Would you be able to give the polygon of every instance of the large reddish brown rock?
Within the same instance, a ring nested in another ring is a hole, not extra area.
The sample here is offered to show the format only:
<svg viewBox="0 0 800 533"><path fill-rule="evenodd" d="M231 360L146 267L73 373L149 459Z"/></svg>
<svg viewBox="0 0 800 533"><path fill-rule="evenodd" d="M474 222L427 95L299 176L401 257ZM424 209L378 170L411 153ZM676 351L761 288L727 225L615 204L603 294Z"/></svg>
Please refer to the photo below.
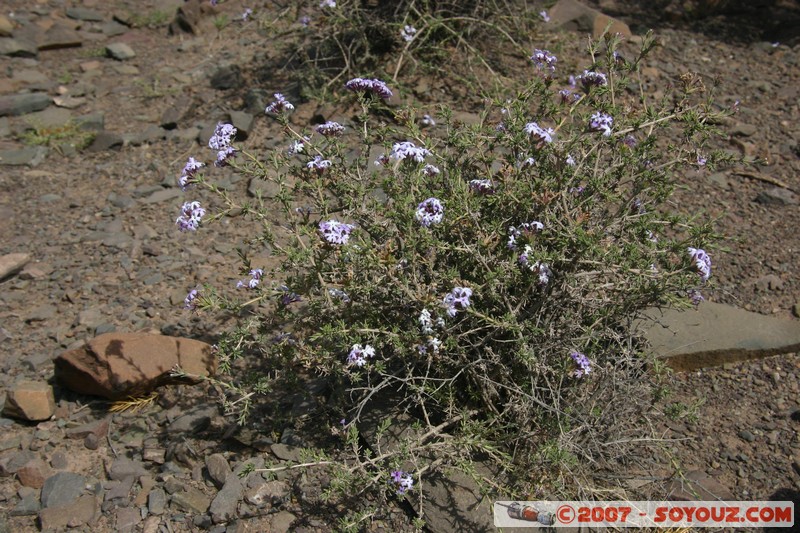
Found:
<svg viewBox="0 0 800 533"><path fill-rule="evenodd" d="M632 33L628 26L623 22L608 16L576 0L559 0L548 12L550 19L550 25L571 31L591 32L594 39L601 38L607 27L610 34L618 33L625 37L631 37Z"/></svg>
<svg viewBox="0 0 800 533"><path fill-rule="evenodd" d="M88 341L84 347L62 353L54 361L56 378L68 388L78 393L101 396L113 400L118 400L147 393L161 385L179 381L169 375L176 366L191 376L209 376L215 374L217 367L217 360L209 344L191 339L143 333L126 333L112 332L97 337ZM197 382L190 378L181 382Z"/></svg>

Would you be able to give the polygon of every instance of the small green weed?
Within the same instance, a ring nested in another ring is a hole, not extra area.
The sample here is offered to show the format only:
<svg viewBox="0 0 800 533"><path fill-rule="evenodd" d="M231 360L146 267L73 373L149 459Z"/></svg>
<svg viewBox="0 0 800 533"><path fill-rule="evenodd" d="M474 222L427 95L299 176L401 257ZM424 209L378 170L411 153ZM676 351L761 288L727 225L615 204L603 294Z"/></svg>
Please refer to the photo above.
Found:
<svg viewBox="0 0 800 533"><path fill-rule="evenodd" d="M156 28L164 26L168 24L170 20L170 16L167 12L156 9L147 13L140 13L132 14L130 19L132 27L141 27Z"/></svg>
<svg viewBox="0 0 800 533"><path fill-rule="evenodd" d="M73 145L77 150L82 150L89 146L96 136L94 132L82 130L79 122L74 121L70 121L65 124L58 126L34 126L32 130L25 131L19 138L27 145L37 145L55 147L66 145Z"/></svg>

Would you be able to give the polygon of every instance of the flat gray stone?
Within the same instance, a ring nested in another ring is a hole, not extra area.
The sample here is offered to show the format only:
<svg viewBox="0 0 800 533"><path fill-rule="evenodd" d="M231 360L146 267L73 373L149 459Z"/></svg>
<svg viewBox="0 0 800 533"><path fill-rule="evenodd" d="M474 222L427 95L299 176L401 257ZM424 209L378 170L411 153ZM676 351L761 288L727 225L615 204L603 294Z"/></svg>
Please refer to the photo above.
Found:
<svg viewBox="0 0 800 533"><path fill-rule="evenodd" d="M148 496L148 510L151 515L161 515L166 511L167 497L163 488L158 487L153 489Z"/></svg>
<svg viewBox="0 0 800 533"><path fill-rule="evenodd" d="M756 198L756 202L769 206L778 206L797 205L799 202L797 195L791 191L780 187L774 187L758 194Z"/></svg>
<svg viewBox="0 0 800 533"><path fill-rule="evenodd" d="M123 137L115 133L103 131L97 134L94 140L88 149L91 152L98 152L121 147L124 143Z"/></svg>
<svg viewBox="0 0 800 533"><path fill-rule="evenodd" d="M26 253L11 253L0 256L0 280L18 272L30 261L30 255Z"/></svg>
<svg viewBox="0 0 800 533"><path fill-rule="evenodd" d="M16 57L25 57L32 58L37 56L38 51L35 43L22 39L4 38L0 40L0 55Z"/></svg>
<svg viewBox="0 0 800 533"><path fill-rule="evenodd" d="M219 488L224 486L228 478L232 474L232 470L226 458L220 453L210 455L206 459L206 468L208 473L215 485Z"/></svg>
<svg viewBox="0 0 800 533"><path fill-rule="evenodd" d="M34 167L42 163L45 159L48 152L48 148L44 146L33 146L16 150L0 150L0 165L16 166L27 165Z"/></svg>
<svg viewBox="0 0 800 533"><path fill-rule="evenodd" d="M227 522L237 517L238 502L242 499L244 489L240 480L235 476L229 476L223 487L218 493L211 503L209 510L213 522L218 523Z"/></svg>
<svg viewBox="0 0 800 533"><path fill-rule="evenodd" d="M52 102L52 98L44 93L29 93L25 94L17 94L0 97L0 116L18 116L42 110L48 107Z"/></svg>
<svg viewBox="0 0 800 533"><path fill-rule="evenodd" d="M211 418L217 414L217 407L205 407L199 406L187 410L186 413L176 418L166 429L166 434L173 435L183 433L195 433L205 430L210 424Z"/></svg>
<svg viewBox="0 0 800 533"><path fill-rule="evenodd" d="M127 60L132 58L136 56L135 52L128 44L124 43L113 43L106 46L106 51L109 56L115 59L120 60Z"/></svg>
<svg viewBox="0 0 800 533"><path fill-rule="evenodd" d="M103 14L92 9L80 7L73 7L71 8L67 8L65 13L67 17L77 20L98 22L104 20Z"/></svg>
<svg viewBox="0 0 800 533"><path fill-rule="evenodd" d="M64 126L72 120L72 114L70 110L64 108L50 107L41 111L31 113L26 115L24 120L33 127L42 128L54 128Z"/></svg>
<svg viewBox="0 0 800 533"><path fill-rule="evenodd" d="M200 514L205 513L209 508L211 501L209 497L202 492L192 487L187 487L185 491L176 492L172 497L172 505L179 510Z"/></svg>
<svg viewBox="0 0 800 533"><path fill-rule="evenodd" d="M66 506L76 501L85 488L86 480L83 476L70 472L59 472L46 479L42 488L41 497L42 507L46 508Z"/></svg>
<svg viewBox="0 0 800 533"><path fill-rule="evenodd" d="M643 319L636 324L658 357L663 358L674 370L685 371L721 365L727 363L747 360L800 351L800 322L775 318L712 302L702 302L696 310L652 309L646 311Z"/></svg>

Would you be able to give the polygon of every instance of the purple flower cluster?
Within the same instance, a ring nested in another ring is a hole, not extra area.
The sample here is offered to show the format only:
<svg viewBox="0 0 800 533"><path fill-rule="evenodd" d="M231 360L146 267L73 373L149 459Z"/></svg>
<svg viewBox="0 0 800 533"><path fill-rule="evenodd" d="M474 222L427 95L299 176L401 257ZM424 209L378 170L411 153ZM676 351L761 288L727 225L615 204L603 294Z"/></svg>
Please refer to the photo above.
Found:
<svg viewBox="0 0 800 533"><path fill-rule="evenodd" d="M319 232L327 243L335 245L344 245L348 243L350 235L355 226L334 220L329 220L319 223Z"/></svg>
<svg viewBox="0 0 800 533"><path fill-rule="evenodd" d="M590 373L591 371L591 362L584 354L574 351L569 354L577 368L572 372L573 377L580 378Z"/></svg>
<svg viewBox="0 0 800 533"><path fill-rule="evenodd" d="M549 70L553 73L555 70L555 64L557 60L556 56L552 54L547 50L535 49L533 54L530 58L538 70Z"/></svg>
<svg viewBox="0 0 800 533"><path fill-rule="evenodd" d="M200 222L206 211L197 200L192 202L185 202L181 209L181 213L177 219L176 223L181 231L196 231L199 226Z"/></svg>
<svg viewBox="0 0 800 533"><path fill-rule="evenodd" d="M512 250L516 249L518 245L517 240L521 237L528 239L532 236L543 231L544 226L541 222L535 221L527 222L522 224L518 227L513 226L509 227L509 237L507 247Z"/></svg>
<svg viewBox="0 0 800 533"><path fill-rule="evenodd" d="M434 119L428 114L424 114L420 122L422 126L427 127L431 127L436 125L436 123Z"/></svg>
<svg viewBox="0 0 800 533"><path fill-rule="evenodd" d="M552 276L552 271L547 263L544 263L540 261L532 261L531 257L533 251L530 245L525 245L522 254L520 254L518 261L523 268L526 268L538 276L538 283L541 285L546 285Z"/></svg>
<svg viewBox="0 0 800 533"><path fill-rule="evenodd" d="M492 180L488 179L474 179L469 181L469 189L474 192L480 194L489 195L494 194L495 190Z"/></svg>
<svg viewBox="0 0 800 533"><path fill-rule="evenodd" d="M431 177L440 174L440 169L437 167L431 164L426 164L422 171L426 176Z"/></svg>
<svg viewBox="0 0 800 533"><path fill-rule="evenodd" d="M185 191L190 184L194 182L194 177L196 172L205 165L201 162L197 161L193 157L189 157L188 161L182 170L182 174L178 181L181 190Z"/></svg>
<svg viewBox="0 0 800 533"><path fill-rule="evenodd" d="M405 27L401 30L400 34L403 39L407 42L409 42L413 40L417 32L417 29L409 25L405 25Z"/></svg>
<svg viewBox="0 0 800 533"><path fill-rule="evenodd" d="M595 131L601 131L604 136L610 136L612 132L611 127L613 123L613 117L605 113L600 112L596 112L590 117L589 128Z"/></svg>
<svg viewBox="0 0 800 533"><path fill-rule="evenodd" d="M391 483L395 485L398 495L403 495L407 492L413 489L414 482L412 475L401 470L396 470L391 472L390 476L391 478Z"/></svg>
<svg viewBox="0 0 800 533"><path fill-rule="evenodd" d="M375 357L375 351L373 347L369 345L362 346L359 344L354 344L349 352L347 360L348 364L360 367L364 366L367 362L367 359Z"/></svg>
<svg viewBox="0 0 800 533"><path fill-rule="evenodd" d="M280 302L283 306L287 306L293 303L303 301L299 294L292 292L287 286L283 285L277 289L282 293L280 298Z"/></svg>
<svg viewBox="0 0 800 533"><path fill-rule="evenodd" d="M472 295L472 289L464 287L455 287L447 294L443 300L443 304L446 310L447 315L454 318L459 310L464 310L471 305L470 298Z"/></svg>
<svg viewBox="0 0 800 533"><path fill-rule="evenodd" d="M198 302L197 301L200 295L198 289L192 289L187 295L184 300L184 304L183 308L187 310L195 310L197 306Z"/></svg>
<svg viewBox="0 0 800 533"><path fill-rule="evenodd" d="M444 210L442 203L438 199L431 197L420 203L416 211L415 217L424 227L429 227L433 224L437 224L441 222L443 218Z"/></svg>
<svg viewBox="0 0 800 533"><path fill-rule="evenodd" d="M625 136L622 142L626 147L633 149L638 143L638 142L634 136L629 134L630 135Z"/></svg>
<svg viewBox="0 0 800 533"><path fill-rule="evenodd" d="M277 114L285 111L290 112L294 110L295 108L284 96L282 93L274 93L275 100L268 105L265 109L265 113L273 114Z"/></svg>
<svg viewBox="0 0 800 533"><path fill-rule="evenodd" d="M554 131L551 127L546 129L540 127L536 122L532 122L525 125L525 132L540 144L547 143L551 143L553 139Z"/></svg>
<svg viewBox="0 0 800 533"><path fill-rule="evenodd" d="M242 288L246 287L252 289L256 288L260 283L263 276L263 269L251 269L249 272L250 279L246 281L242 280L238 281L236 285L237 288Z"/></svg>
<svg viewBox="0 0 800 533"><path fill-rule="evenodd" d="M253 10L250 8L246 8L242 14L241 17L242 21L246 22L253 13Z"/></svg>
<svg viewBox="0 0 800 533"><path fill-rule="evenodd" d="M544 22L548 23L551 19L547 11L543 10L539 13L539 14L541 18L542 18Z"/></svg>
<svg viewBox="0 0 800 533"><path fill-rule="evenodd" d="M358 77L350 80L344 86L349 90L356 92L361 92L374 94L385 100L390 98L393 93L383 81L376 79L366 79Z"/></svg>
<svg viewBox="0 0 800 533"><path fill-rule="evenodd" d="M705 301L705 299L702 295L700 291L695 289L690 289L692 290L687 291L687 295L691 302L695 307L699 306L701 302Z"/></svg>
<svg viewBox="0 0 800 533"><path fill-rule="evenodd" d="M313 160L308 162L305 166L310 170L316 170L321 175L325 170L331 166L331 161L323 159L320 155L316 155Z"/></svg>
<svg viewBox="0 0 800 533"><path fill-rule="evenodd" d="M390 159L395 159L401 161L408 159L413 159L415 162L420 163L424 162L424 157L431 155L430 151L422 147L418 147L413 143L409 141L404 141L394 144L390 155Z"/></svg>
<svg viewBox="0 0 800 533"><path fill-rule="evenodd" d="M599 72L584 70L582 74L578 76L576 81L580 82L584 90L587 92L593 87L603 86L607 85L607 78L605 74Z"/></svg>
<svg viewBox="0 0 800 533"><path fill-rule="evenodd" d="M340 124L333 121L329 121L321 124L316 127L316 131L321 134L327 137L336 137L340 136L343 132L345 128Z"/></svg>
<svg viewBox="0 0 800 533"><path fill-rule="evenodd" d="M705 282L711 277L711 261L709 255L703 250L690 247L688 249L691 259L694 263L695 267L703 282Z"/></svg>
<svg viewBox="0 0 800 533"><path fill-rule="evenodd" d="M344 290L336 288L328 288L328 292L331 297L339 299L342 303L350 303L351 299L349 296Z"/></svg>
<svg viewBox="0 0 800 533"><path fill-rule="evenodd" d="M294 140L290 146L287 151L288 155L292 156L304 152L305 147L305 143L302 141Z"/></svg>
<svg viewBox="0 0 800 533"><path fill-rule="evenodd" d="M227 159L233 156L237 151L230 145L237 133L237 129L233 125L225 123L218 123L212 136L209 140L208 146L212 149L218 151L217 159L214 165L220 167L225 166Z"/></svg>
<svg viewBox="0 0 800 533"><path fill-rule="evenodd" d="M574 158L571 154L568 154L566 160L565 158L565 163L570 166L576 166L576 162Z"/></svg>

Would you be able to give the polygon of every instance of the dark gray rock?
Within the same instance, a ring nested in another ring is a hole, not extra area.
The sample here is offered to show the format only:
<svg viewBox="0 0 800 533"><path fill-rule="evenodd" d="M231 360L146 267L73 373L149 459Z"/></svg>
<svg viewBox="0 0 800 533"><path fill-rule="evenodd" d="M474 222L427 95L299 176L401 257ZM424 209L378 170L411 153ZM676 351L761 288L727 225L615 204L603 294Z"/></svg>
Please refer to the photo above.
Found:
<svg viewBox="0 0 800 533"><path fill-rule="evenodd" d="M241 86L243 81L240 68L236 65L225 65L218 68L212 75L210 81L211 87L218 90L225 90L237 88Z"/></svg>
<svg viewBox="0 0 800 533"><path fill-rule="evenodd" d="M115 133L103 131L98 133L90 146L89 146L88 151L93 152L99 152L121 147L124 143L123 137Z"/></svg>
<svg viewBox="0 0 800 533"><path fill-rule="evenodd" d="M250 113L238 111L233 111L229 113L230 119L230 123L237 128L237 133L235 137L235 141L243 141L247 139L252 128L255 117Z"/></svg>
<svg viewBox="0 0 800 533"><path fill-rule="evenodd" d="M281 443L275 443L270 446L272 453L279 459L285 461L300 462L300 452L301 448L291 446Z"/></svg>
<svg viewBox="0 0 800 533"><path fill-rule="evenodd" d="M150 514L157 515L162 515L166 510L167 500L167 496L163 488L158 487L151 490L148 496L148 510Z"/></svg>
<svg viewBox="0 0 800 533"><path fill-rule="evenodd" d="M206 468L208 473L215 485L219 488L223 487L227 479L232 473L231 468L226 458L220 453L210 455L206 459Z"/></svg>
<svg viewBox="0 0 800 533"><path fill-rule="evenodd" d="M68 27L61 24L56 24L47 30L40 38L37 46L40 51L53 50L68 48L82 47L83 41L81 35Z"/></svg>
<svg viewBox="0 0 800 533"><path fill-rule="evenodd" d="M81 475L70 472L59 472L46 479L42 488L41 497L41 503L43 508L60 507L74 503L84 490L86 483L86 479Z"/></svg>
<svg viewBox="0 0 800 533"><path fill-rule="evenodd" d="M188 487L183 491L177 492L173 494L171 502L174 507L179 510L200 514L205 513L209 508L211 501L207 495L200 491L192 487Z"/></svg>
<svg viewBox="0 0 800 533"><path fill-rule="evenodd" d="M80 117L76 120L81 130L86 131L100 132L104 130L104 113L100 112L95 112Z"/></svg>
<svg viewBox="0 0 800 533"><path fill-rule="evenodd" d="M769 206L777 206L798 205L798 198L796 194L789 190L779 187L773 187L773 188L760 192L756 198L756 202Z"/></svg>
<svg viewBox="0 0 800 533"><path fill-rule="evenodd" d="M758 279L755 283L756 289L762 292L765 292L769 290L775 291L779 291L783 289L783 282L780 277L774 274L769 274Z"/></svg>
<svg viewBox="0 0 800 533"><path fill-rule="evenodd" d="M118 36L128 31L128 28L124 25L112 20L104 23L100 25L100 29L102 33L108 37L113 37Z"/></svg>
<svg viewBox="0 0 800 533"><path fill-rule="evenodd" d="M137 525L141 522L142 518L141 514L138 508L130 507L116 509L114 525L115 524L114 531L118 533L131 533L135 530Z"/></svg>
<svg viewBox="0 0 800 533"><path fill-rule="evenodd" d="M0 116L18 116L42 110L48 107L52 102L52 98L44 93L29 93L25 94L17 94L0 97Z"/></svg>
<svg viewBox="0 0 800 533"><path fill-rule="evenodd" d="M195 433L205 430L210 424L212 416L216 415L217 411L215 407L208 407L200 406L189 409L185 414L178 417L167 427L166 432L171 435L183 433Z"/></svg>
<svg viewBox="0 0 800 533"><path fill-rule="evenodd" d="M37 493L33 494L29 494L22 498L11 510L9 514L12 516L28 516L37 515L42 507Z"/></svg>
<svg viewBox="0 0 800 533"><path fill-rule="evenodd" d="M175 199L183 196L185 194L179 189L166 189L160 188L153 192L146 198L142 200L142 203L147 204L152 204L159 203Z"/></svg>
<svg viewBox="0 0 800 533"><path fill-rule="evenodd" d="M229 476L223 487L218 493L211 503L209 510L213 523L218 523L227 522L235 518L238 503L241 499L243 494L243 486L240 480L234 476Z"/></svg>
<svg viewBox="0 0 800 533"><path fill-rule="evenodd" d="M116 480L121 480L130 477L137 477L148 474L147 470L141 462L122 457L120 457L114 460L108 472L109 479Z"/></svg>

